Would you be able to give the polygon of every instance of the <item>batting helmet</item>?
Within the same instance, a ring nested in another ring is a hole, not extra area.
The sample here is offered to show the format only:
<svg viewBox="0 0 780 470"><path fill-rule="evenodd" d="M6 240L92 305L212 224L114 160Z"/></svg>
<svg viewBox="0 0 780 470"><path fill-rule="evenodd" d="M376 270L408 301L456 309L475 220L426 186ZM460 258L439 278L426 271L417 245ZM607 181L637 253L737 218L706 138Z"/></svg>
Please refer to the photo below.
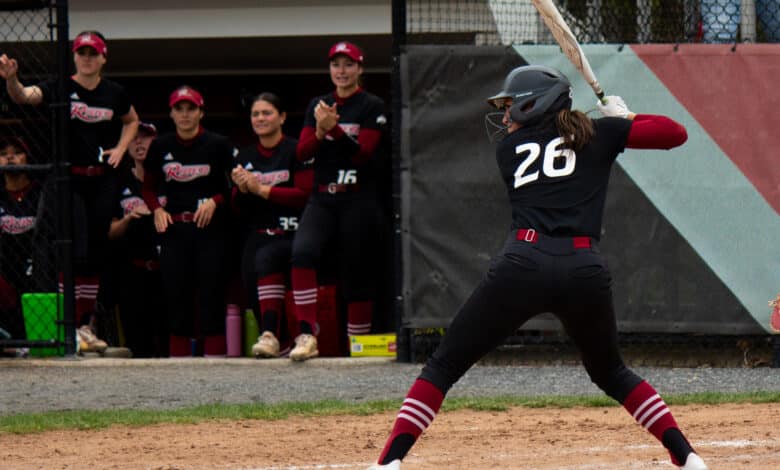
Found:
<svg viewBox="0 0 780 470"><path fill-rule="evenodd" d="M550 67L535 65L516 67L506 76L502 90L497 94L487 99L488 103L499 108L504 107L500 100L511 99L510 115L512 121L525 125L535 124L545 114L571 108L571 85L568 79L560 72Z"/></svg>

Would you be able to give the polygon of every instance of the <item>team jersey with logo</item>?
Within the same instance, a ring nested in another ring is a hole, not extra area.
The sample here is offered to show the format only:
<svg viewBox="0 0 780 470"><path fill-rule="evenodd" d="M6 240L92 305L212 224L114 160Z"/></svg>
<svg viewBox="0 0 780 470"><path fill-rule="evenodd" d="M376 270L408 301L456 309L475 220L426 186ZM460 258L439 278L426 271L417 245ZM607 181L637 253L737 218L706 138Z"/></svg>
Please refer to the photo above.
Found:
<svg viewBox="0 0 780 470"><path fill-rule="evenodd" d="M102 78L94 91L84 88L71 78L66 82L66 92L70 103L69 148L70 164L78 166L86 166L107 163L107 157L101 157L102 150L111 149L118 143L123 125L120 118L130 112L131 102L124 88L115 82ZM38 85L43 94L43 101L50 105L56 85L56 81L47 81Z"/></svg>
<svg viewBox="0 0 780 470"><path fill-rule="evenodd" d="M371 191L375 186L375 163L371 157L365 162L355 160L354 156L358 148L358 136L362 130L368 129L380 132L384 130L387 121L384 112L384 103L382 99L361 89L346 99L338 98L334 92L314 98L309 104L304 120L304 127L316 128L316 120L314 116L314 108L321 100L329 105L337 104L336 110L340 117L338 125L345 134L334 139L332 130L319 145L314 156L314 173L315 185L342 184L357 184L360 192Z"/></svg>
<svg viewBox="0 0 780 470"><path fill-rule="evenodd" d="M311 163L299 162L296 158L296 148L298 141L285 136L279 144L272 149L266 149L256 145L249 146L241 149L236 158L235 164L254 174L260 183L278 188L295 189L295 175L305 171L311 171ZM258 196L236 192L235 203L241 214L247 221L250 229L254 230L275 229L281 229L285 231L293 231L297 229L299 219L305 204L305 197L290 197L274 198L273 194L268 200Z"/></svg>
<svg viewBox="0 0 780 470"><path fill-rule="evenodd" d="M593 120L595 132L590 142L577 152L565 148L555 126L522 128L508 135L497 147L496 156L501 175L507 187L512 210L513 228L531 228L552 236L589 236L599 240L608 181L612 164L625 147L632 121L624 119L607 117Z"/></svg>
<svg viewBox="0 0 780 470"><path fill-rule="evenodd" d="M122 239L124 246L123 252L127 255L129 259L154 260L158 259L160 243L160 238L155 229L153 215L148 215L136 219L132 219ZM120 182L118 199L114 213L115 219L121 219L140 206L145 205L142 194L142 183L129 171L124 174Z"/></svg>
<svg viewBox="0 0 780 470"><path fill-rule="evenodd" d="M226 137L205 130L189 142L181 141L174 132L159 136L151 144L144 164L145 170L145 179L152 188L154 199L150 200L152 193L146 193L147 184L144 185L144 198L151 211L161 206L156 199L161 193L166 195L166 211L172 214L187 212L195 212L202 201L216 196L218 204L225 201L228 193L228 179L227 175L233 161L234 147Z"/></svg>
<svg viewBox="0 0 780 470"><path fill-rule="evenodd" d="M32 182L28 187L20 191L13 191L3 190L0 196L0 250L1 254L0 270L13 276L17 276L23 273L28 276L32 275L31 266L33 255L34 240L39 202L41 198L42 188L37 182Z"/></svg>

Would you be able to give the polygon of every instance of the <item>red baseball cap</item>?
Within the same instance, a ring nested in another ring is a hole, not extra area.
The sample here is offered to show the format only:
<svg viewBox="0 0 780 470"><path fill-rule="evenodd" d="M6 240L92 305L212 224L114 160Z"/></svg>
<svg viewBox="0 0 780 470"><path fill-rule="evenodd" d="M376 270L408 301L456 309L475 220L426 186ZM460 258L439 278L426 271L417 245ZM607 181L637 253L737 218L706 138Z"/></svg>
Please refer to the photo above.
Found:
<svg viewBox="0 0 780 470"><path fill-rule="evenodd" d="M204 107L204 101L202 95L196 90L188 86L184 86L175 90L169 97L169 106L172 107L177 103L183 101L188 101L199 107Z"/></svg>
<svg viewBox="0 0 780 470"><path fill-rule="evenodd" d="M107 45L98 35L91 33L82 33L74 39L72 51L75 52L79 49L85 47L90 47L97 51L100 54L105 56L107 53Z"/></svg>
<svg viewBox="0 0 780 470"><path fill-rule="evenodd" d="M364 59L363 54L360 48L354 44L349 42L342 41L335 44L331 47L329 53L328 58L331 59L337 55L345 55L354 61L362 64Z"/></svg>

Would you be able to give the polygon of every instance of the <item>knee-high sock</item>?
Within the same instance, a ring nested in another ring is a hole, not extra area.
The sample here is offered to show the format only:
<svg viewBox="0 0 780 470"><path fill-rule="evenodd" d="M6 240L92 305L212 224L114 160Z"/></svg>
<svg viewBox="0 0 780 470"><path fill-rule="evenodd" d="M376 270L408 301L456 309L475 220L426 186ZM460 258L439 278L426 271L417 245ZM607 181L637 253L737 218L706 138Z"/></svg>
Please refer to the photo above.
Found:
<svg viewBox="0 0 780 470"><path fill-rule="evenodd" d="M284 275L281 273L275 273L259 278L257 282L257 291L262 321L259 323L263 331L270 330L275 336L279 336L278 320L279 316L283 310L283 306L285 294ZM270 312L274 312L276 317L272 322L266 322L266 315Z"/></svg>
<svg viewBox="0 0 780 470"><path fill-rule="evenodd" d="M403 459L424 430L430 425L440 408L445 395L435 386L429 382L422 379L417 379L410 389L396 418L392 431L378 460L378 464L385 464L397 459Z"/></svg>
<svg viewBox="0 0 780 470"><path fill-rule="evenodd" d="M77 328L87 321L83 319L85 314L96 311L97 305L97 298L99 287L99 278L95 277L81 276L76 276L74 280L75 290L75 320Z"/></svg>
<svg viewBox="0 0 780 470"><path fill-rule="evenodd" d="M297 320L301 323L302 333L316 333L317 295L317 278L315 269L292 267L292 278L293 296Z"/></svg>
<svg viewBox="0 0 780 470"><path fill-rule="evenodd" d="M363 301L359 302L350 302L347 306L347 334L350 335L369 334L371 330L373 311L373 302L369 301Z"/></svg>
<svg viewBox="0 0 780 470"><path fill-rule="evenodd" d="M680 430L671 412L664 401L652 386L643 381L632 390L623 402L624 408L633 416L635 420L652 434L666 447L670 454L673 463L678 466L684 464L689 453L694 451Z"/></svg>

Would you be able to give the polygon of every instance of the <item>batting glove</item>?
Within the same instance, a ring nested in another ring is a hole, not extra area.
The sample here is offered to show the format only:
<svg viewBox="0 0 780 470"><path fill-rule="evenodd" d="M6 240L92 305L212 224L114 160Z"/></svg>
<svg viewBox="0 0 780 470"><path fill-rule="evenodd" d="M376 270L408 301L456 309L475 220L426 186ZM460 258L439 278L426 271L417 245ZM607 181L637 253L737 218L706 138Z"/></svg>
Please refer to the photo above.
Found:
<svg viewBox="0 0 780 470"><path fill-rule="evenodd" d="M606 104L602 104L601 100L597 101L597 106L602 115L608 117L614 117L627 118L632 113L627 107L623 99L619 96L606 96Z"/></svg>

